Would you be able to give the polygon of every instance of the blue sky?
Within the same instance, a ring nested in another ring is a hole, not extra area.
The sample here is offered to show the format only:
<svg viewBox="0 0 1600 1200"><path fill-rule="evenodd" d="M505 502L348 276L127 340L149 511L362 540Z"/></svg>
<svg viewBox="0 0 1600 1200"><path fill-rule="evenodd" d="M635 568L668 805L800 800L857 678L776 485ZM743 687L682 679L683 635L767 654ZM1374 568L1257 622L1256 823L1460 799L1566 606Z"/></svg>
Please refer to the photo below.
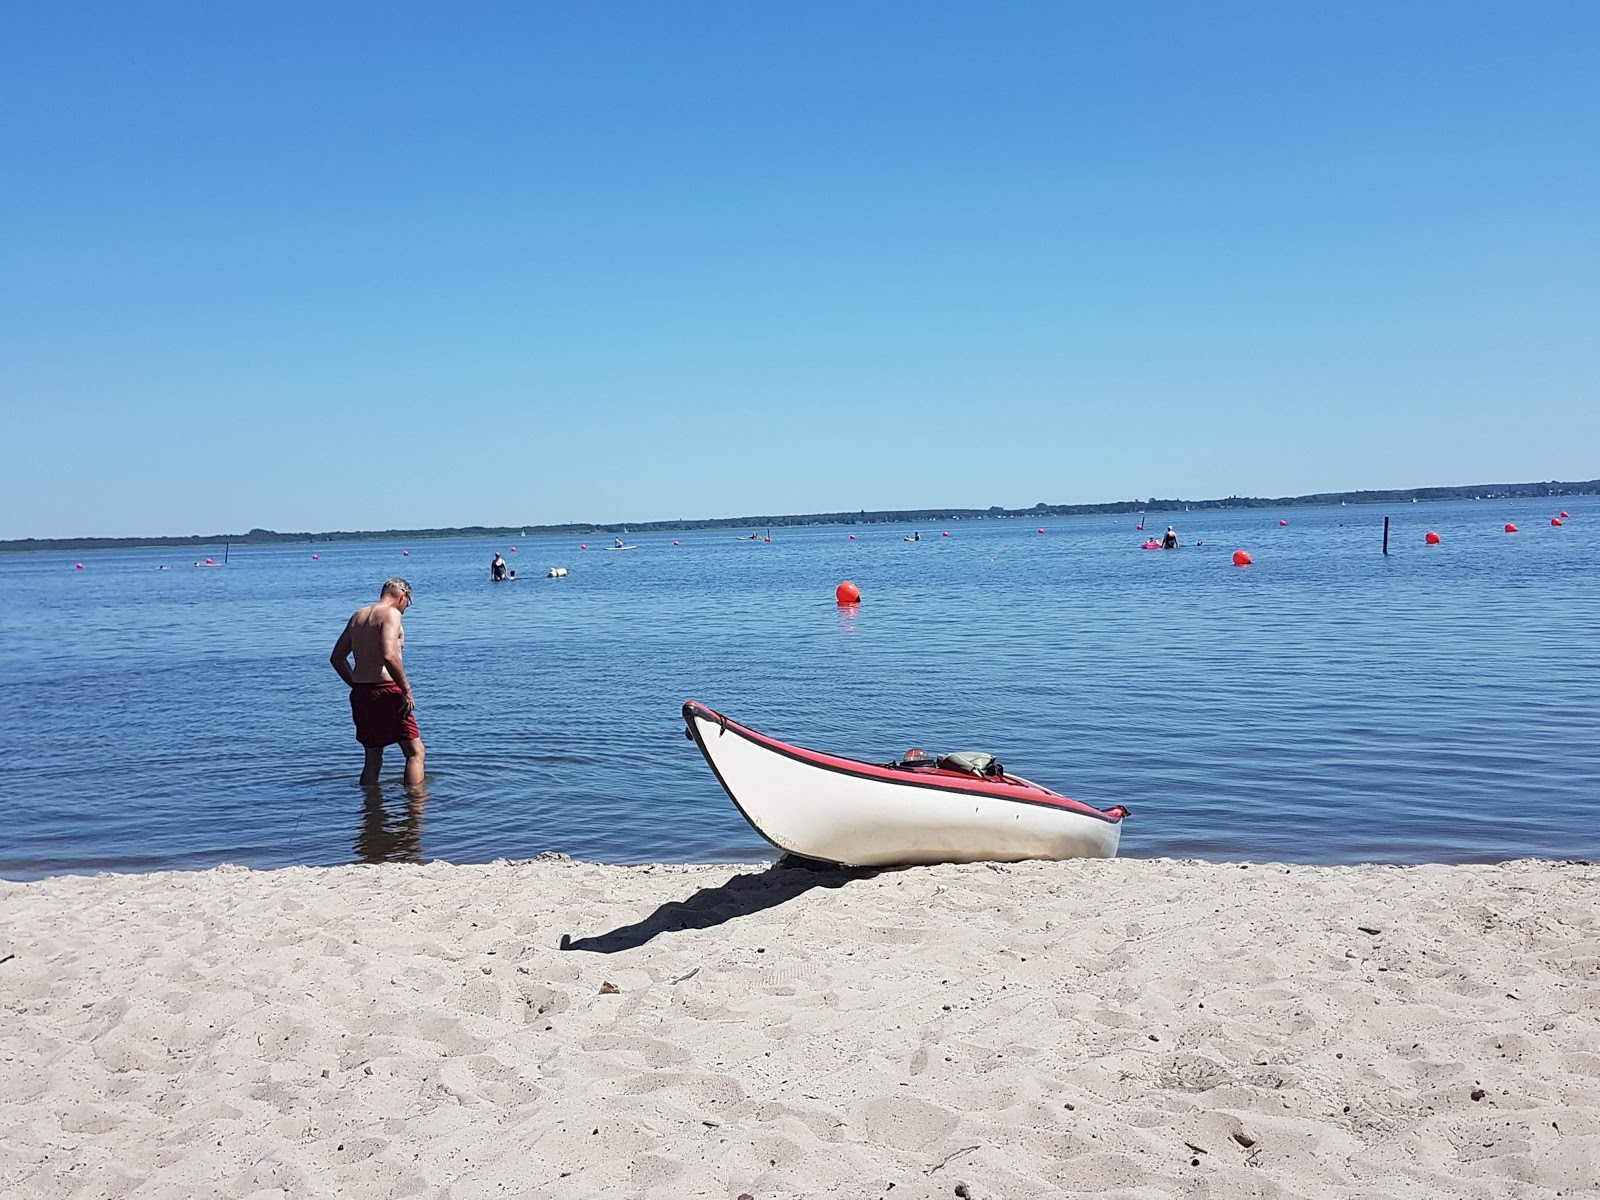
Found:
<svg viewBox="0 0 1600 1200"><path fill-rule="evenodd" d="M1600 476L1600 6L1589 3L1309 4L1204 4L7 4L0 18L0 537L437 526L1254 494Z"/></svg>

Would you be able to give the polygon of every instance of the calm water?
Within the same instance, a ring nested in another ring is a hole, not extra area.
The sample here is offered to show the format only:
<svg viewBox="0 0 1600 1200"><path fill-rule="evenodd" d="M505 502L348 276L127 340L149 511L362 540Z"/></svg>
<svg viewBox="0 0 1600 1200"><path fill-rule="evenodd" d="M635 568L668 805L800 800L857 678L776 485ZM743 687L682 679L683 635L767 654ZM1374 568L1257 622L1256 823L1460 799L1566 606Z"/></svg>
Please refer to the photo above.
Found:
<svg viewBox="0 0 1600 1200"><path fill-rule="evenodd" d="M1141 552L1133 516L1054 519L960 522L908 544L894 527L776 529L771 545L711 532L633 536L635 552L579 551L577 538L519 538L512 585L489 583L490 540L235 549L226 568L195 569L193 549L0 556L0 812L0 876L244 863L259 867L412 857L470 862L556 851L603 861L763 860L771 849L742 822L682 729L678 706L691 696L782 738L880 761L911 747L993 750L1013 770L1097 805L1128 804L1123 853L1308 862L1493 860L1522 855L1599 858L1600 500L1582 500L1393 505L1392 555L1381 557L1381 507L1151 515L1153 530L1175 519L1186 546L1180 554ZM364 798L344 688L325 660L347 616L394 573L413 581L406 659L430 756L426 803L407 803L392 747L381 801ZM862 586L859 613L838 610L832 590L845 577ZM1255 554L1251 569L1230 566L1235 547Z"/></svg>

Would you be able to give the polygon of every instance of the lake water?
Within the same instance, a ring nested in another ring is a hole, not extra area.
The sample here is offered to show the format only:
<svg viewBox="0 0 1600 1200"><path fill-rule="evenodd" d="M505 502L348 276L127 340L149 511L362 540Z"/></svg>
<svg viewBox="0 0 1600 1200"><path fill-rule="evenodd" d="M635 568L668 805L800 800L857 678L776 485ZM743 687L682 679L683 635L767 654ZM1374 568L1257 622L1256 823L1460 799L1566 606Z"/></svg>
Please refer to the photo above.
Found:
<svg viewBox="0 0 1600 1200"><path fill-rule="evenodd" d="M581 551L576 537L233 548L226 567L195 568L195 549L0 555L0 876L245 864L257 867L415 857L472 863L556 851L599 861L757 861L773 852L740 818L681 727L680 703L692 697L788 741L883 762L911 747L992 750L1010 769L1096 806L1128 805L1123 854L1331 863L1495 860L1522 855L1599 858L1600 498L1158 514L1148 528L1179 527L1181 553L1141 552L1135 516L960 521L904 542L909 526L774 528L772 543L737 541L733 531L630 535L634 552ZM364 797L345 690L326 658L347 617L395 573L413 582L406 658L428 754L426 801L407 801L391 747L380 800ZM865 595L858 611L838 609L833 588L848 577ZM520 580L491 585L487 564L500 548ZM1394 517L1389 558L1380 554L1384 512ZM1230 565L1240 546L1255 556L1249 569Z"/></svg>

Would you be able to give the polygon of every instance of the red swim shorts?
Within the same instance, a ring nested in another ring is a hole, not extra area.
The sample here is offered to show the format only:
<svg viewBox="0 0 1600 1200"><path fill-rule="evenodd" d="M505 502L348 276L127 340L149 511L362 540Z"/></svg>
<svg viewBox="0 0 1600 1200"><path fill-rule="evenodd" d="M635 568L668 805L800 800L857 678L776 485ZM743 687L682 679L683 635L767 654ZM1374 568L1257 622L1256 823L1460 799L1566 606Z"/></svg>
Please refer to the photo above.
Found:
<svg viewBox="0 0 1600 1200"><path fill-rule="evenodd" d="M398 684L391 681L377 684L355 684L350 691L350 702L358 741L366 748L379 748L405 740L420 738L420 733L413 714L404 712L403 692Z"/></svg>

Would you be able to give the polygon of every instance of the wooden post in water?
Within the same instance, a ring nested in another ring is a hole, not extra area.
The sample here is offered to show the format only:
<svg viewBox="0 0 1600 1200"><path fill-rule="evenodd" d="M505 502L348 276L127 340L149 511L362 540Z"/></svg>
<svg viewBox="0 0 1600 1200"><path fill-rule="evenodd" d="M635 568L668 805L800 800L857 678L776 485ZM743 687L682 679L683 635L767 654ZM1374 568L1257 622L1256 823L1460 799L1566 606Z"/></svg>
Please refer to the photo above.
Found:
<svg viewBox="0 0 1600 1200"><path fill-rule="evenodd" d="M1389 537L1390 519L1387 515L1384 520L1383 549L1383 553L1386 557L1389 552Z"/></svg>

